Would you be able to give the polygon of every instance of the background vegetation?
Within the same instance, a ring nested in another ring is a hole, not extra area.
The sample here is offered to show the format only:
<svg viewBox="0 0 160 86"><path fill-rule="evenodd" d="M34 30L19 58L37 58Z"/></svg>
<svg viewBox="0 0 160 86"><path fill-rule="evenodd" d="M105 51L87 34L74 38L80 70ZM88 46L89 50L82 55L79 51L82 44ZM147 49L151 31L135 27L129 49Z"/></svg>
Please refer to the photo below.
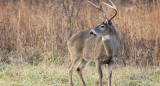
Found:
<svg viewBox="0 0 160 86"><path fill-rule="evenodd" d="M102 13L97 10L88 4L87 0L0 0L0 85L46 85L65 86L67 82L68 84L67 66L65 66L69 64L70 60L66 44L67 41L72 35L81 30L89 30L93 28L97 25L96 18L103 19ZM121 64L114 69L116 70L113 74L113 82L115 86L158 86L160 82L160 68L157 66L160 65L160 0L113 0L118 9L118 15L114 18L112 22L115 27L119 33L121 43L121 47L120 58L116 64ZM92 73L85 76L89 86L94 86L98 79L95 72L93 71L94 67L94 63L92 63L86 71ZM114 11L110 8L103 6L106 10L108 18L112 15ZM75 77L73 82L77 85L80 85L80 81ZM90 0L98 5L100 1L96 0ZM102 0L106 2L108 0Z"/></svg>
<svg viewBox="0 0 160 86"><path fill-rule="evenodd" d="M89 5L88 6L87 0L0 0L0 55L3 62L5 61L18 60L21 62L28 60L31 61L38 58L43 59L42 53L48 54L50 57L62 57L69 54L66 47L66 42L69 38L72 35L78 31L83 30L90 29L94 28L97 24L95 20L98 18L102 19L102 14L97 10ZM128 63L135 64L154 64L158 65L160 60L159 56L160 44L159 35L160 31L159 26L160 28L160 5L159 0L144 0L140 1L132 0L125 1L125 0L114 0L118 10L118 14L116 18L112 21L116 29L118 30L121 42L121 51L120 55L121 59L120 59L124 64ZM114 11L109 8L105 7L107 12L108 18ZM97 0L95 0L92 2L99 4Z"/></svg>

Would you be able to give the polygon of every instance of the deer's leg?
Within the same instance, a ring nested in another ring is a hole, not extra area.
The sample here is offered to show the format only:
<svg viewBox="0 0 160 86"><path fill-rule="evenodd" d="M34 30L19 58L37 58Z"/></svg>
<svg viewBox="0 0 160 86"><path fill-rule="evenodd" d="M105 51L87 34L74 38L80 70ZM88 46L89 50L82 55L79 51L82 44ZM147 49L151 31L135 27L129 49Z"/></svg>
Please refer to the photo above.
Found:
<svg viewBox="0 0 160 86"><path fill-rule="evenodd" d="M102 65L100 61L97 61L96 64L98 72L99 78L99 86L102 86L102 79L103 77L101 65L102 67Z"/></svg>
<svg viewBox="0 0 160 86"><path fill-rule="evenodd" d="M108 86L111 86L111 83L112 71L114 64L114 62L112 62L108 64L108 74L109 72L108 79Z"/></svg>
<svg viewBox="0 0 160 86"><path fill-rule="evenodd" d="M85 67L86 65L87 67L88 62L84 60L82 60L80 64L77 68L77 72L80 77L80 78L82 82L83 86L86 86L85 82L83 78L82 72Z"/></svg>
<svg viewBox="0 0 160 86"><path fill-rule="evenodd" d="M72 60L71 64L69 66L69 86L73 86L72 77L72 73L74 68L78 65L81 60L81 58L74 58L76 59Z"/></svg>

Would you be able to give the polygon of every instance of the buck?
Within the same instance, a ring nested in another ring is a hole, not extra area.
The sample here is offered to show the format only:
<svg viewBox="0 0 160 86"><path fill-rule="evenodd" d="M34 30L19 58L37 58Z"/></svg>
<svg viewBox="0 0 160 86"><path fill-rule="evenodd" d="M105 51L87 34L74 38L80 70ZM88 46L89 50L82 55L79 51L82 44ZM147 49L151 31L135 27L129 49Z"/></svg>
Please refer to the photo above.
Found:
<svg viewBox="0 0 160 86"><path fill-rule="evenodd" d="M98 69L99 81L99 85L102 86L102 77L103 79L102 66L104 64L108 64L108 74L109 72L108 79L108 86L111 86L111 83L112 69L114 65L114 64L118 58L119 46L120 45L119 40L118 34L116 30L112 24L111 20L117 15L117 9L113 3L113 2L109 0L112 5L110 5L106 3L100 1L100 6L96 6L96 5L89 1L88 2L97 9L104 13L104 18L100 25L96 26L93 30L89 31L90 30L82 31L81 31L75 34L68 40L67 44L71 59L71 63L69 66L69 85L72 86L73 86L72 77L72 73L74 68L77 67L77 72L82 82L83 86L86 86L84 79L82 75L82 72L85 67L90 61L94 61L96 65L97 71ZM105 5L109 6L110 8L114 9L115 13L109 20L106 16L106 13L103 8L102 6L102 2Z"/></svg>

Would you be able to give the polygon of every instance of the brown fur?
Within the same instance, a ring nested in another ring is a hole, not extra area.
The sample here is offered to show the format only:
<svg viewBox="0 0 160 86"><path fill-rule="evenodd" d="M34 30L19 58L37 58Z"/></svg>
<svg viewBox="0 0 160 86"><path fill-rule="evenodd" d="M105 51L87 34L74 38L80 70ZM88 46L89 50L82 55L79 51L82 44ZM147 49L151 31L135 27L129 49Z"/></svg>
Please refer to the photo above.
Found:
<svg viewBox="0 0 160 86"><path fill-rule="evenodd" d="M82 63L79 65L84 64L81 66L84 66L87 62L91 60L97 62L97 66L99 65L98 69L100 76L100 78L102 78L102 74L101 67L102 64L110 64L108 65L115 63L116 60L118 56L119 48L119 40L118 35L116 31L112 25L108 34L109 36L110 34L110 39L108 40L102 40L102 37L98 36L91 36L89 33L89 31L81 31L72 36L68 41L68 48L70 55L71 59L71 63L69 68L70 76L70 85L72 86L72 72L75 65L78 60L81 59L80 62ZM78 74L79 74L84 86L85 86L85 84L82 75L82 69L85 67L80 68L80 65L77 69ZM101 79L100 82L102 81ZM86 62L83 62L84 61ZM111 81L110 82L111 84Z"/></svg>
<svg viewBox="0 0 160 86"><path fill-rule="evenodd" d="M108 64L109 69L108 72L109 73L108 78L108 86L111 86L111 82L112 70L114 63L115 63L118 56L119 48L119 40L118 35L115 29L112 25L111 19L112 20L117 14L117 10L115 6L111 0L108 0L111 2L112 6L104 2L102 3L110 7L115 10L115 14L108 20L106 17L106 13L103 8L102 5L98 6L89 1L88 1L90 4L104 13L104 21L100 25L96 27L91 31L81 31L72 36L68 41L68 48L70 55L71 59L71 63L69 67L69 85L72 86L73 86L72 77L72 72L74 68L80 62L79 66L77 68L77 72L82 82L83 86L86 86L82 75L82 71L86 64L91 60L95 61L99 76L99 85L102 86L102 81L103 75L102 70L101 68L102 64ZM95 36L90 36L93 35Z"/></svg>
<svg viewBox="0 0 160 86"><path fill-rule="evenodd" d="M103 41L102 38L102 37L95 36L91 36L89 33L89 31L81 31L77 33L71 37L68 41L68 46L69 52L71 56L71 60L78 57L77 56L77 55L87 61L88 60L95 60L99 59L100 61L104 61L108 60L112 57L113 58L118 56L119 46L119 39L117 35L117 32L113 31L115 32L110 33L111 37L111 38L112 39Z"/></svg>

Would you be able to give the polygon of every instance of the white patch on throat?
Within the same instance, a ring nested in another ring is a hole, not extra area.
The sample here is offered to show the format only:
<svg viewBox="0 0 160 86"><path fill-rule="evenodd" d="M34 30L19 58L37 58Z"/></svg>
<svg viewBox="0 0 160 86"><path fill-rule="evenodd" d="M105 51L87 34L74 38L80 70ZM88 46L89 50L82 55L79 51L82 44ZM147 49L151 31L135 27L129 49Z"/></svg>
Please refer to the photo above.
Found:
<svg viewBox="0 0 160 86"><path fill-rule="evenodd" d="M105 35L107 36L102 37L102 40L109 40L110 39L110 35Z"/></svg>

